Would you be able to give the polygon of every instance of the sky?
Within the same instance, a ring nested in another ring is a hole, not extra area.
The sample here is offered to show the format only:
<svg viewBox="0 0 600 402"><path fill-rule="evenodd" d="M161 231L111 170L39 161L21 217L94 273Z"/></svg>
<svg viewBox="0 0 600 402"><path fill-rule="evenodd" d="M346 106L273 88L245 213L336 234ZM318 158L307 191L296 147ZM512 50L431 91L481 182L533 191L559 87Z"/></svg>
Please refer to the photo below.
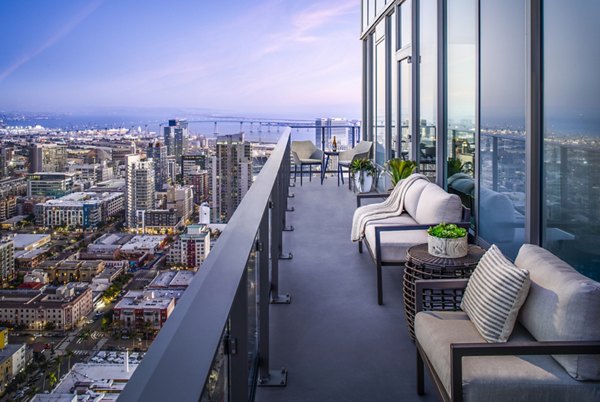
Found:
<svg viewBox="0 0 600 402"><path fill-rule="evenodd" d="M125 108L164 108L201 109L218 113L309 118L320 116L355 118L360 117L361 81L360 3L356 0L239 0L219 1L197 0L149 0L139 1L107 0L65 1L6 0L0 2L0 38L0 111L70 112Z"/></svg>

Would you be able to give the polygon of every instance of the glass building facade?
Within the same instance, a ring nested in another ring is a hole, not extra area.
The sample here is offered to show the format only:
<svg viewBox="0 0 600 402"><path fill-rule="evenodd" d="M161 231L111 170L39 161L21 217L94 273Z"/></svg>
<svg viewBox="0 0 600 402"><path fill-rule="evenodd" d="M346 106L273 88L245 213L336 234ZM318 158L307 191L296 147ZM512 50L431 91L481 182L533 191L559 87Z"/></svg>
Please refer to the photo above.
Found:
<svg viewBox="0 0 600 402"><path fill-rule="evenodd" d="M382 171L390 157L417 161L420 171L451 192L457 194L473 212L472 232L478 242L486 246L496 244L513 260L523 243L540 244L596 281L600 278L600 84L595 71L600 63L600 48L595 40L600 31L593 17L600 14L600 3L594 0L571 2L555 0L408 0L400 1L362 0L363 80L363 137L376 143L374 159ZM377 186L382 190L390 185L383 173Z"/></svg>

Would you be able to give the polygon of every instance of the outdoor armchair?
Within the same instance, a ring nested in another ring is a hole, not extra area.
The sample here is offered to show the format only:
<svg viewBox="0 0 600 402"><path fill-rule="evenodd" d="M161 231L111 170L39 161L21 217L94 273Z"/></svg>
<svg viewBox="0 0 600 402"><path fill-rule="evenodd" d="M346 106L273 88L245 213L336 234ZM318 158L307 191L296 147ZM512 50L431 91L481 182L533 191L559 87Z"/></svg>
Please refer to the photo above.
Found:
<svg viewBox="0 0 600 402"><path fill-rule="evenodd" d="M298 166L300 169L300 181L302 186L304 166L309 165L309 181L312 181L312 165L322 165L323 161L323 151L317 148L311 141L307 140L308 141L292 141L291 147L293 163L294 163L294 180L295 182L298 171Z"/></svg>
<svg viewBox="0 0 600 402"><path fill-rule="evenodd" d="M348 168L348 180L349 190L351 187L351 177L350 166L354 160L369 158L372 146L372 142L368 141L361 141L353 148L349 150L340 152L338 159L338 174L341 178L343 184L343 168Z"/></svg>

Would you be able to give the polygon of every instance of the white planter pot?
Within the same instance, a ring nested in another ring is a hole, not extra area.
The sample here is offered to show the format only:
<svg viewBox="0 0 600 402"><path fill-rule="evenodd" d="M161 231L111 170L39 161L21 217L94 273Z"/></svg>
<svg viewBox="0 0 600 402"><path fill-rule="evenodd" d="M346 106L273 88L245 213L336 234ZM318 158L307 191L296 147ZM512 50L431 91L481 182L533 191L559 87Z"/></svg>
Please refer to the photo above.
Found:
<svg viewBox="0 0 600 402"><path fill-rule="evenodd" d="M428 235L428 253L437 257L446 258L458 258L466 256L468 253L468 241L467 236L459 238L441 238Z"/></svg>
<svg viewBox="0 0 600 402"><path fill-rule="evenodd" d="M359 193L363 193L370 192L372 188L373 184L373 176L366 172L362 171L358 173L354 176L355 183L355 187ZM361 181L361 176L362 178L362 184Z"/></svg>

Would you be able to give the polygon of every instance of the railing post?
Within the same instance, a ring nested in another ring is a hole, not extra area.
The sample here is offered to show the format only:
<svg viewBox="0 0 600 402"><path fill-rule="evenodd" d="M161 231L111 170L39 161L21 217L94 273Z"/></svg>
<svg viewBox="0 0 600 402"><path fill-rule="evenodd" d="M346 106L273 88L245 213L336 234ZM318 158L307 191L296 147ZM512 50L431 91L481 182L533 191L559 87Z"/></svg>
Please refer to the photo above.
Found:
<svg viewBox="0 0 600 402"><path fill-rule="evenodd" d="M288 198L294 198L294 194L290 195L289 191L291 176L291 159L290 155L291 151L290 141L288 140L284 157L283 164L283 169L284 175L282 183L288 183L288 185L282 184L284 191L284 199L283 199L285 206L285 212L292 212L295 210L294 207L288 209ZM290 229L293 230L293 227Z"/></svg>
<svg viewBox="0 0 600 402"><path fill-rule="evenodd" d="M264 211L259 230L259 240L260 244L258 262L259 260L259 343L258 347L259 359L259 365L258 386L268 387L281 386L286 386L287 382L287 371L283 368L280 370L270 370L270 347L269 342L270 338L269 334L270 312L269 295L271 288L269 274L269 249L270 245L269 236L269 214L268 209Z"/></svg>
<svg viewBox="0 0 600 402"><path fill-rule="evenodd" d="M289 294L281 295L279 293L279 286L278 282L279 272L279 260L281 255L282 245L282 223L281 212L282 206L280 203L280 177L278 177L271 193L271 212L270 216L271 228L271 246L270 250L271 260L271 303L276 304L288 304L291 302L291 298Z"/></svg>
<svg viewBox="0 0 600 402"><path fill-rule="evenodd" d="M245 269L242 275L233 303L230 315L230 330L229 337L225 337L228 344L225 347L229 355L230 369L229 388L230 401L235 402L247 402L249 398L248 375L249 377L248 360L248 301L247 278L247 269Z"/></svg>
<svg viewBox="0 0 600 402"><path fill-rule="evenodd" d="M285 185L286 182L284 169L280 168L276 185L277 189L276 194L278 207L277 209L278 215L276 215L279 220L281 225L279 230L276 234L278 238L279 246L279 259L284 259L289 260L293 258L292 252L285 255L283 253L283 231L292 231L295 229L292 227L287 228L286 223L286 219L287 201L286 190L288 186Z"/></svg>

